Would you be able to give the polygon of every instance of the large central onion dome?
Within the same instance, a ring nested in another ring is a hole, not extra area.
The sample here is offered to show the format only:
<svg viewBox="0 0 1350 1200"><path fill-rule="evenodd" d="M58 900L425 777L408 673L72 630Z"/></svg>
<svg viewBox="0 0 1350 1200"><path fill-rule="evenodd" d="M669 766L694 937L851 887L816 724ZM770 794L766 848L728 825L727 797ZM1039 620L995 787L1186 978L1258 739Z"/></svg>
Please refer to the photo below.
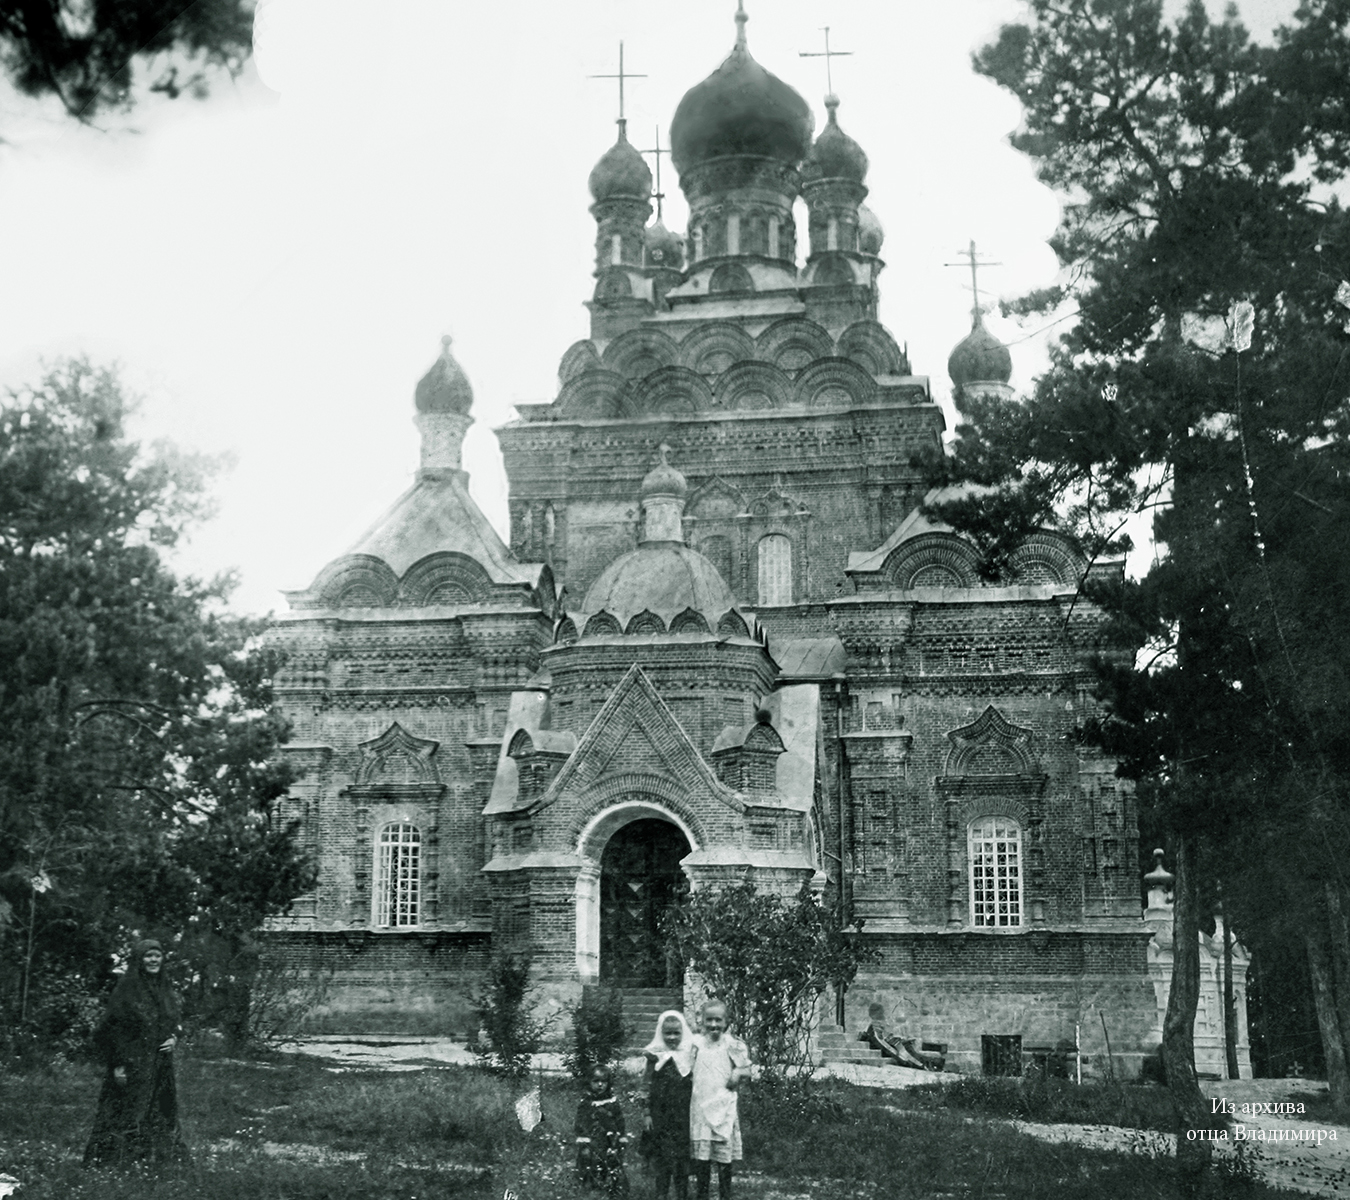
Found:
<svg viewBox="0 0 1350 1200"><path fill-rule="evenodd" d="M744 12L736 15L741 30L733 53L706 79L688 91L679 104L670 127L671 159L680 174L713 158L731 155L753 155L776 159L791 166L797 166L810 150L814 121L810 108L797 92L759 65L750 55L744 40Z"/></svg>
<svg viewBox="0 0 1350 1200"><path fill-rule="evenodd" d="M971 333L952 350L948 360L948 372L953 383L959 386L975 383L1008 383L1012 372L1012 360L1008 348L984 327L982 319L977 315Z"/></svg>

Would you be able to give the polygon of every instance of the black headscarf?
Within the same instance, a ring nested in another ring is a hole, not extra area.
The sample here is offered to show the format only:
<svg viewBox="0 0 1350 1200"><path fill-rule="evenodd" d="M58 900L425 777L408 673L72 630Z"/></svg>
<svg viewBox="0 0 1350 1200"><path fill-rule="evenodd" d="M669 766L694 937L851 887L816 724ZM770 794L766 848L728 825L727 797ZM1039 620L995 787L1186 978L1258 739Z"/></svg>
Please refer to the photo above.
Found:
<svg viewBox="0 0 1350 1200"><path fill-rule="evenodd" d="M130 1018L153 1030L151 1037L168 1037L177 1030L181 1014L180 1001L163 967L157 974L149 974L144 967L144 956L151 950L163 951L163 945L156 939L145 939L135 944L125 973L110 998L108 1016L113 1019Z"/></svg>

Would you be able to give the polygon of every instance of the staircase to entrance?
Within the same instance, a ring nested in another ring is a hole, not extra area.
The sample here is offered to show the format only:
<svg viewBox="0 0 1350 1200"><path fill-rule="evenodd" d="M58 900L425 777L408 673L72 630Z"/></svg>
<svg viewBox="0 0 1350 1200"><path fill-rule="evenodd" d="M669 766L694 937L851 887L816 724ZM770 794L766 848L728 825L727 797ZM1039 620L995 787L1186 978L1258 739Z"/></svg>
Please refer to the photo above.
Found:
<svg viewBox="0 0 1350 1200"><path fill-rule="evenodd" d="M682 990L678 988L629 986L605 984L606 988L621 994L623 1002L623 1018L628 1031L624 1046L625 1052L631 1054L640 1052L652 1039L658 1017L667 1010L683 1011L684 1001Z"/></svg>

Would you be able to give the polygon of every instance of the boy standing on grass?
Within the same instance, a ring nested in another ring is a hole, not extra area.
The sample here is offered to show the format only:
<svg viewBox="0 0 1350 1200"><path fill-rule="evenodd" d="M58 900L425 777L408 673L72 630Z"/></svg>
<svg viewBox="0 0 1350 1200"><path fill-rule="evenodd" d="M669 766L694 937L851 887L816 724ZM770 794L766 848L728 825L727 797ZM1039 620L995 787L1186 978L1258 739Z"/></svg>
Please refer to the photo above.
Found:
<svg viewBox="0 0 1350 1200"><path fill-rule="evenodd" d="M702 1034L696 1037L690 1110L691 1157L694 1161L697 1200L709 1200L712 1163L718 1165L718 1192L720 1200L729 1200L731 1194L732 1163L743 1157L737 1102L737 1091L741 1080L749 1076L749 1057L744 1043L726 1033L727 1014L725 1005L718 1001L708 1001L702 1009Z"/></svg>

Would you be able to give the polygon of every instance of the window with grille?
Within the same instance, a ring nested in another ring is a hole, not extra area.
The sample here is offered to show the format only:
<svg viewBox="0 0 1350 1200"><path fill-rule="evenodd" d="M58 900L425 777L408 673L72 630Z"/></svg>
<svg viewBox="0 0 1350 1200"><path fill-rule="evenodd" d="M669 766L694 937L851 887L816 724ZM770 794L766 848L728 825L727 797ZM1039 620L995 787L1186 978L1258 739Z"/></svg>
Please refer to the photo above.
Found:
<svg viewBox="0 0 1350 1200"><path fill-rule="evenodd" d="M380 830L377 854L376 926L386 928L418 926L420 919L420 860L421 840L419 828L410 824L392 824Z"/></svg>
<svg viewBox="0 0 1350 1200"><path fill-rule="evenodd" d="M972 923L977 927L998 928L1019 927L1022 923L1021 865L1020 858L1020 826L1010 818L981 818L971 825L969 836Z"/></svg>
<svg viewBox="0 0 1350 1200"><path fill-rule="evenodd" d="M759 541L758 548L758 602L762 605L787 605L792 603L792 545L788 537L781 534L770 534Z"/></svg>

